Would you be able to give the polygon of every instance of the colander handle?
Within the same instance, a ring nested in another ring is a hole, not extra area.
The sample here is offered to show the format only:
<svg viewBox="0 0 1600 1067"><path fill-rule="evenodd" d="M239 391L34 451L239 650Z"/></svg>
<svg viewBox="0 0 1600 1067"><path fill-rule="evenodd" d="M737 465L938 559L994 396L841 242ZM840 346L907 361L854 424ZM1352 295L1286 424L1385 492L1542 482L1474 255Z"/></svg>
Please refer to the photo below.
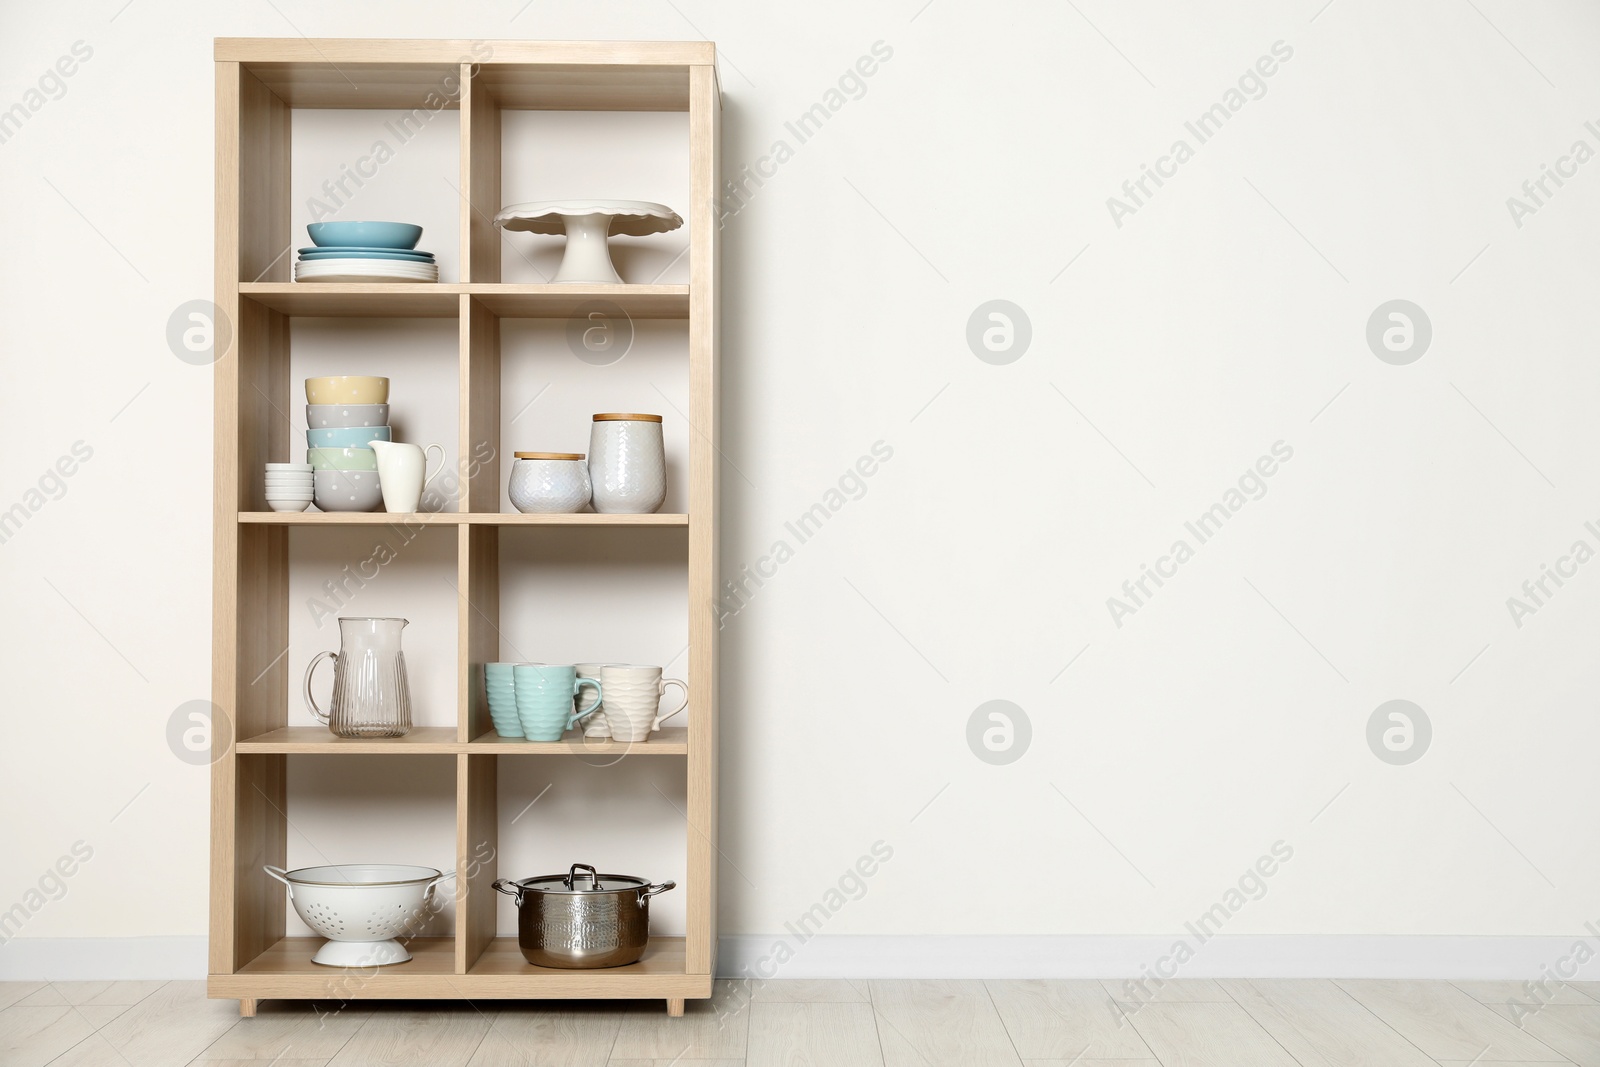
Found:
<svg viewBox="0 0 1600 1067"><path fill-rule="evenodd" d="M282 868L271 865L265 865L263 869L267 874L283 883L288 889L290 899L293 900L293 885L286 877L287 871Z"/></svg>
<svg viewBox="0 0 1600 1067"><path fill-rule="evenodd" d="M455 877L456 871L452 870L440 875L429 882L426 888L424 898L425 900L432 895L437 885L441 882Z"/></svg>

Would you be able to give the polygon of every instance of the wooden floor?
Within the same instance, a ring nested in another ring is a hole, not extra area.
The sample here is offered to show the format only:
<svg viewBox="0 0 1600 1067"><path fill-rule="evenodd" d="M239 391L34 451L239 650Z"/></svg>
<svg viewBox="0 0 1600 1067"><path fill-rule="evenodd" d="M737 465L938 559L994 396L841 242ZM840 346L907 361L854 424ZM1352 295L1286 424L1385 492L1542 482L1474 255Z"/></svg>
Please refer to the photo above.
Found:
<svg viewBox="0 0 1600 1067"><path fill-rule="evenodd" d="M512 1067L726 1067L784 1065L915 1067L1014 1065L1030 1067L1433 1067L1527 1067L1565 1064L1600 1067L1600 983L1578 983L1546 990L1545 1003L1515 1025L1511 999L1533 1005L1519 983L1287 980L1176 981L1138 1007L1116 984L1081 981L927 981L774 981L758 989L722 982L713 1002L690 1002L685 1018L668 1018L661 1002L520 1004L484 1003L264 1003L255 1019L239 1019L234 1001L207 1001L200 982L0 983L0 1063L8 1067L178 1067L203 1064L212 1067ZM1120 1024L1109 1003L1114 993L1131 1012Z"/></svg>

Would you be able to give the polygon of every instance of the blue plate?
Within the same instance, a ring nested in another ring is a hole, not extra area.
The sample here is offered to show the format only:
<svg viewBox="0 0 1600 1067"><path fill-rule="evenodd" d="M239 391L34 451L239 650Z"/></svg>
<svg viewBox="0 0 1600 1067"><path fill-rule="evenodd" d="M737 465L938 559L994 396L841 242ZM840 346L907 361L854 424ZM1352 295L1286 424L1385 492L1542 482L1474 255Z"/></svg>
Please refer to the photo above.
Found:
<svg viewBox="0 0 1600 1067"><path fill-rule="evenodd" d="M300 262L316 262L328 260L348 259L397 261L422 265L433 265L436 261L430 256L419 256L383 251L329 251L331 252L301 253Z"/></svg>
<svg viewBox="0 0 1600 1067"><path fill-rule="evenodd" d="M375 252L428 258L432 258L433 254L429 252L411 249L398 249L370 246L311 246L297 250L301 255L314 254L338 254L350 252Z"/></svg>

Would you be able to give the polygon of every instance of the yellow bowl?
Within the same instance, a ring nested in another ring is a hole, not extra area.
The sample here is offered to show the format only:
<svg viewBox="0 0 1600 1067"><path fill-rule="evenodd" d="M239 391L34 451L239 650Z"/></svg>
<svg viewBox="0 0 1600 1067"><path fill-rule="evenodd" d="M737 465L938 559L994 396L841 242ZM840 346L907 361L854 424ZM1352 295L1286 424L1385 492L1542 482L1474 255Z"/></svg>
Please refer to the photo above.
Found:
<svg viewBox="0 0 1600 1067"><path fill-rule="evenodd" d="M308 404L338 404L349 405L384 404L388 402L389 392L389 381L388 377L364 376L329 376L307 378L304 382Z"/></svg>

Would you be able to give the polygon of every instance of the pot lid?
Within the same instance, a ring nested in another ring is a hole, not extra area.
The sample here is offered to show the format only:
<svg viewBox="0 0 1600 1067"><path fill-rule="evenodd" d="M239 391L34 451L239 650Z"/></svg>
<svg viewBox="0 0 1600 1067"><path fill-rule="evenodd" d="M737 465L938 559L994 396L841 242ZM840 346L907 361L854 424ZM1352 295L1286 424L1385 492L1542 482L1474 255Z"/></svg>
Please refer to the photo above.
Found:
<svg viewBox="0 0 1600 1067"><path fill-rule="evenodd" d="M650 885L648 879L628 875L596 873L594 868L583 865L574 865L567 873L533 877L515 882L525 891L565 895L575 895L593 892L611 892L643 889Z"/></svg>
<svg viewBox="0 0 1600 1067"><path fill-rule="evenodd" d="M662 415L639 413L596 413L592 418L594 422L615 421L635 421L661 423L663 419Z"/></svg>

